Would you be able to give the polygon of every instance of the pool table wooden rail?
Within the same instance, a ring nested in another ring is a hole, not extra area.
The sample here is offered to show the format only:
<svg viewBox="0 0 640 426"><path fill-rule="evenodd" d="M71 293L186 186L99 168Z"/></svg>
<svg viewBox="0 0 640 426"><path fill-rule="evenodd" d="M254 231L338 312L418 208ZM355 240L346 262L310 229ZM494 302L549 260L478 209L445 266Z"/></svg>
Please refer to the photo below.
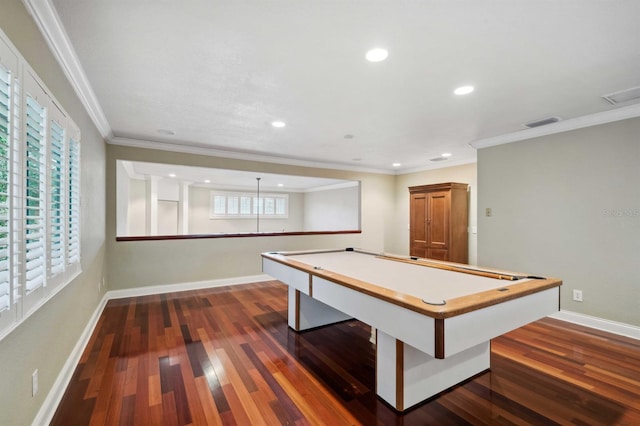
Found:
<svg viewBox="0 0 640 426"><path fill-rule="evenodd" d="M418 297L402 293L326 269L316 269L311 265L289 258L293 255L334 252L345 250L317 250L313 251L279 252L261 253L263 257L309 274L308 289L297 288L313 298L313 285L311 277L315 276L416 312L437 319L444 319L481 309L531 294L562 285L562 281L554 278L532 279L525 282L521 280L504 280L504 284L498 288L446 300L446 305L430 305ZM380 254L354 249L353 251L377 256L390 261L397 261L427 267L436 267L456 272L469 273L473 271L496 274L496 276L526 276L526 274L494 269L480 268L448 262L435 262L386 254Z"/></svg>

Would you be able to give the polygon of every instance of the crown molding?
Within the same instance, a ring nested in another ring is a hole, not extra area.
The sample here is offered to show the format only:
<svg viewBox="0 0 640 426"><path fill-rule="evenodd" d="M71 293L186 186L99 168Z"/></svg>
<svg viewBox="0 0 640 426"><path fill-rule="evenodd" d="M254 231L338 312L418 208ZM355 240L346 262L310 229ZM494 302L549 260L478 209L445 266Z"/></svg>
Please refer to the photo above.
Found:
<svg viewBox="0 0 640 426"><path fill-rule="evenodd" d="M628 106L565 120L552 124L497 136L473 141L469 143L473 148L480 149L510 143L543 136L604 124L640 116L640 103Z"/></svg>
<svg viewBox="0 0 640 426"><path fill-rule="evenodd" d="M458 160L449 160L437 162L428 165L410 168L397 170L396 175L403 175L428 171L445 168L455 167L464 165L477 163L477 159L475 155L473 158L466 158Z"/></svg>
<svg viewBox="0 0 640 426"><path fill-rule="evenodd" d="M33 18L53 54L90 117L104 139L109 139L114 136L112 130L79 61L72 45L55 9L49 0L23 0L24 5Z"/></svg>
<svg viewBox="0 0 640 426"><path fill-rule="evenodd" d="M281 157L277 157L252 153L228 151L212 148L187 145L180 145L171 143L145 140L141 139L118 137L113 137L107 140L107 144L115 145L183 153L225 158L278 164L285 165L327 169L391 175L396 174L392 171L382 169L358 167L337 163L327 163Z"/></svg>

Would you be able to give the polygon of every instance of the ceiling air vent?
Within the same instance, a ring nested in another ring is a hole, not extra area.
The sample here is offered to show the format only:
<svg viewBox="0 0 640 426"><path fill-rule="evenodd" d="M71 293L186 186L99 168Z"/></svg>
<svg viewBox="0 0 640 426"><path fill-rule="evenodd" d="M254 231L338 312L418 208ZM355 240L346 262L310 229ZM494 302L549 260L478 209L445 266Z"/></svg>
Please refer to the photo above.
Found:
<svg viewBox="0 0 640 426"><path fill-rule="evenodd" d="M538 120L526 123L522 125L528 128L533 128L542 126L558 122L562 119L561 118L556 116L551 116L553 117L548 117Z"/></svg>
<svg viewBox="0 0 640 426"><path fill-rule="evenodd" d="M449 159L446 157L437 157L435 158L430 159L430 161L435 162L445 161Z"/></svg>
<svg viewBox="0 0 640 426"><path fill-rule="evenodd" d="M616 92L606 95L602 96L605 100L614 105L634 100L640 100L640 87L632 88Z"/></svg>

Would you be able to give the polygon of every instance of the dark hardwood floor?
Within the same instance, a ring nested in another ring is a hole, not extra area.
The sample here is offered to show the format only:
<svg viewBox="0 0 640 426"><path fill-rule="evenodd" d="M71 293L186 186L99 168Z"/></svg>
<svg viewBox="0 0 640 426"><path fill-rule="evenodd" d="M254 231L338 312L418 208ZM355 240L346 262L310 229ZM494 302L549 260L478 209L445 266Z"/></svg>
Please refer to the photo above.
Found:
<svg viewBox="0 0 640 426"><path fill-rule="evenodd" d="M354 320L298 334L286 327L286 287L276 281L205 290L114 300L109 302L84 353L51 424L56 425L273 425L284 424L341 425L353 424L376 425L566 425L640 425L640 341L546 318L492 341L491 369L401 415L375 397L374 348L369 342L369 327Z"/></svg>

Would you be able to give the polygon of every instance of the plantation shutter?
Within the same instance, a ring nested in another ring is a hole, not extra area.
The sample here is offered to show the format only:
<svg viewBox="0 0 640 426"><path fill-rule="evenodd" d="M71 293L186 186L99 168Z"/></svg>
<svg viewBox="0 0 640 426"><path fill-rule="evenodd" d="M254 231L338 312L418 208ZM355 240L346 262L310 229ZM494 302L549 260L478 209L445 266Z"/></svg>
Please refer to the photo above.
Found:
<svg viewBox="0 0 640 426"><path fill-rule="evenodd" d="M45 285L45 218L46 200L45 196L46 178L45 171L46 109L34 98L29 93L26 97L26 121L25 176L25 277L27 294Z"/></svg>
<svg viewBox="0 0 640 426"><path fill-rule="evenodd" d="M68 236L67 240L68 252L68 264L79 264L80 260L80 144L76 138L70 138L68 146L68 199L67 203L68 209Z"/></svg>
<svg viewBox="0 0 640 426"><path fill-rule="evenodd" d="M66 264L65 259L66 234L65 229L67 224L65 218L67 213L66 202L66 183L67 178L66 171L67 164L66 157L65 128L55 120L51 120L50 133L50 153L49 160L50 168L49 201L49 266L48 277L55 278L65 271Z"/></svg>
<svg viewBox="0 0 640 426"><path fill-rule="evenodd" d="M0 312L11 309L11 281L12 253L10 228L11 218L11 183L10 179L12 170L11 163L10 119L12 106L11 80L12 81L11 73L0 64Z"/></svg>

